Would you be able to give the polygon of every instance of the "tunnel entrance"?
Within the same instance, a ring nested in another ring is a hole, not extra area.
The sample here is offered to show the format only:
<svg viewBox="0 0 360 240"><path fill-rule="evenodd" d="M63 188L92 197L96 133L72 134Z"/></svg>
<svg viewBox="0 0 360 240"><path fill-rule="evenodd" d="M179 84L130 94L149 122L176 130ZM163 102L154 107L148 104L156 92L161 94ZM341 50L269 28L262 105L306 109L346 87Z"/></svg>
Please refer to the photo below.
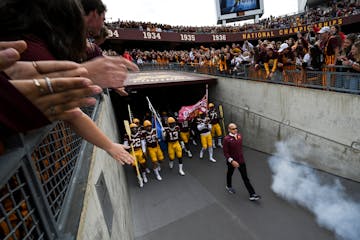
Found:
<svg viewBox="0 0 360 240"><path fill-rule="evenodd" d="M131 74L127 83L126 89L130 96L123 97L111 90L110 94L115 112L117 123L121 136L123 136L125 132L124 131L123 120L129 120L128 104L134 117L139 118L142 123L146 113L150 113L146 96L150 99L151 103L158 113L166 112L168 116L173 116L175 112L178 112L181 107L195 104L197 102L206 94L206 85L211 86L215 84L217 79L206 75L184 73L180 72L140 72L142 73Z"/></svg>

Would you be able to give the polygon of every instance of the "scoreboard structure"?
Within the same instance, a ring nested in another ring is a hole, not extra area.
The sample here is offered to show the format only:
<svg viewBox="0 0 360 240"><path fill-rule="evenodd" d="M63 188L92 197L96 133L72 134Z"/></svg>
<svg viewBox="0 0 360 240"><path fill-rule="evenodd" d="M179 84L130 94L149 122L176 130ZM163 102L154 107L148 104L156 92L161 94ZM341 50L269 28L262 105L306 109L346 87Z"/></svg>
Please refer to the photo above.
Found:
<svg viewBox="0 0 360 240"><path fill-rule="evenodd" d="M217 24L223 24L231 22L253 19L258 20L262 16L264 11L264 7L263 0L215 0L217 15Z"/></svg>

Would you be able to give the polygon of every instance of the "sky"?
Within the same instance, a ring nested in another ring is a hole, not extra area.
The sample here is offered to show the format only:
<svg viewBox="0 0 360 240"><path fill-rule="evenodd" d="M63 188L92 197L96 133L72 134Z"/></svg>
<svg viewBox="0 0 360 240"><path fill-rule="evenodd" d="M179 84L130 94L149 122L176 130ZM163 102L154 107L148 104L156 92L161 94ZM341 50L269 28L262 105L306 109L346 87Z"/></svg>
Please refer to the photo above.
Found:
<svg viewBox="0 0 360 240"><path fill-rule="evenodd" d="M216 25L217 19L216 13L215 0L182 0L178 1L168 0L140 0L136 1L120 0L103 0L108 9L106 15L106 21L127 20L150 22L156 23L169 24L173 26L179 25L190 26L211 26ZM277 16L298 12L297 0L264 0L264 14L262 18L270 17L270 15Z"/></svg>

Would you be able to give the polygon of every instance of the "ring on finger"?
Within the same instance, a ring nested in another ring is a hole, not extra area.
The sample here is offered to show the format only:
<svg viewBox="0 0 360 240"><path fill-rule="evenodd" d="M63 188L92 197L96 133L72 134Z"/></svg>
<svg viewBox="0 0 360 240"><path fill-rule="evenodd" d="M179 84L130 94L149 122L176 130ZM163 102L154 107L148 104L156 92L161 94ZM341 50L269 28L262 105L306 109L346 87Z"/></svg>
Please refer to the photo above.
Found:
<svg viewBox="0 0 360 240"><path fill-rule="evenodd" d="M41 95L45 94L45 90L41 85L38 79L33 79L33 82L37 89L39 90L40 94Z"/></svg>
<svg viewBox="0 0 360 240"><path fill-rule="evenodd" d="M44 78L46 82L50 93L54 93L54 88L53 90L52 84L50 78L46 77L45 77Z"/></svg>
<svg viewBox="0 0 360 240"><path fill-rule="evenodd" d="M41 74L42 72L39 66L36 61L32 61L32 64L36 71Z"/></svg>

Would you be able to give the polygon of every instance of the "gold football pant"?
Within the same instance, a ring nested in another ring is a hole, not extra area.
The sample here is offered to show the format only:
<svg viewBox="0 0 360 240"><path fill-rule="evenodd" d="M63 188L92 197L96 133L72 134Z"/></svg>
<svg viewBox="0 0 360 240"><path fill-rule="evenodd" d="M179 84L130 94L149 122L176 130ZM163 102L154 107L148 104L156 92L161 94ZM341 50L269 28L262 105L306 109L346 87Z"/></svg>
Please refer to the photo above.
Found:
<svg viewBox="0 0 360 240"><path fill-rule="evenodd" d="M156 162L161 161L165 158L164 157L163 153L159 145L158 146L158 143L156 147L148 147L147 150L149 155L152 162L153 163L158 163Z"/></svg>
<svg viewBox="0 0 360 240"><path fill-rule="evenodd" d="M176 142L168 142L168 150L169 158L172 162L175 158L175 154L177 158L182 158L182 149L180 144L179 141L174 141Z"/></svg>
<svg viewBox="0 0 360 240"><path fill-rule="evenodd" d="M202 147L203 149L207 149L208 147L212 147L212 137L210 133L211 132L209 132L205 134L201 134L200 136Z"/></svg>
<svg viewBox="0 0 360 240"><path fill-rule="evenodd" d="M216 135L216 136L220 137L222 134L221 128L219 123L215 123L217 124L213 124L211 129L211 133L212 137L215 137L215 133Z"/></svg>

